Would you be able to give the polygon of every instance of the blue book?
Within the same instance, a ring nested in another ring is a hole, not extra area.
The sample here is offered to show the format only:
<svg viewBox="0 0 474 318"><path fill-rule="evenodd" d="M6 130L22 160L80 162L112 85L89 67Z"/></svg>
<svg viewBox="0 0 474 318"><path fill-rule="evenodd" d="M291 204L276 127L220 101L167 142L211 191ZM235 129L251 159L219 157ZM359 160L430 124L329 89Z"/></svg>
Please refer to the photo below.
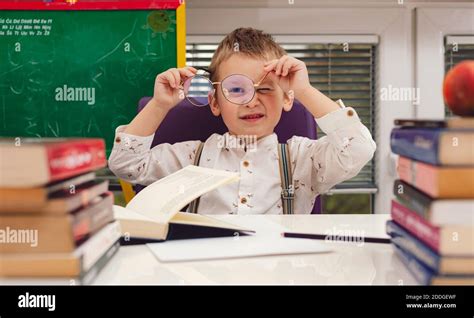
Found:
<svg viewBox="0 0 474 318"><path fill-rule="evenodd" d="M406 128L394 128L391 133L391 148L392 152L411 159L435 165L469 166L474 164L474 154L473 150L474 140L474 129L429 128Z"/></svg>
<svg viewBox="0 0 474 318"><path fill-rule="evenodd" d="M423 285L474 285L474 275L438 275L422 263L416 259L413 255L408 252L395 244L392 244L394 248L396 254L402 262L403 262L410 272L419 283Z"/></svg>
<svg viewBox="0 0 474 318"><path fill-rule="evenodd" d="M411 234L402 227L393 221L388 221L386 225L386 232L391 238L392 243L396 245L411 255L435 274L439 274L446 275L450 274L459 275L474 275L474 257L456 256L441 256Z"/></svg>

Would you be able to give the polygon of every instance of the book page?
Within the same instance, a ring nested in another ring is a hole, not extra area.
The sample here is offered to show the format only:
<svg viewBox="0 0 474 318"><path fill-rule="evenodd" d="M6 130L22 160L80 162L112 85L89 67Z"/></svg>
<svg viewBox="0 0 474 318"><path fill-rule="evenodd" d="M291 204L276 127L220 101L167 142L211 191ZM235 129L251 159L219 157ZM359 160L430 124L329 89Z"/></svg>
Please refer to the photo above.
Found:
<svg viewBox="0 0 474 318"><path fill-rule="evenodd" d="M238 180L240 174L225 171L206 168L190 165L166 177L159 180L148 186L140 192L128 203L127 208L144 215L160 223L167 223L179 210L198 197L218 187Z"/></svg>
<svg viewBox="0 0 474 318"><path fill-rule="evenodd" d="M115 205L113 206L114 212L114 218L117 220L133 220L146 221L155 223L156 222L145 215L136 212L127 208L121 206Z"/></svg>

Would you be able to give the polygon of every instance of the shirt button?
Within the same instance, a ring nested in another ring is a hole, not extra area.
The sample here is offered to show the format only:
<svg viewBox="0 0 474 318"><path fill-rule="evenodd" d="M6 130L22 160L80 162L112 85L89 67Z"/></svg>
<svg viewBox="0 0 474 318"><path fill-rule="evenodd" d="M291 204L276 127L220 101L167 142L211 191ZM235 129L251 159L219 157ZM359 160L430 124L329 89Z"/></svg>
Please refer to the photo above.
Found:
<svg viewBox="0 0 474 318"><path fill-rule="evenodd" d="M120 137L116 137L115 142L120 143L121 142L121 138Z"/></svg>
<svg viewBox="0 0 474 318"><path fill-rule="evenodd" d="M348 110L347 115L349 116L353 116L354 112L352 110Z"/></svg>
<svg viewBox="0 0 474 318"><path fill-rule="evenodd" d="M246 204L247 203L247 199L244 197L242 197L240 201L242 204Z"/></svg>
<svg viewBox="0 0 474 318"><path fill-rule="evenodd" d="M243 165L244 167L248 167L250 163L246 160L244 162L243 160Z"/></svg>

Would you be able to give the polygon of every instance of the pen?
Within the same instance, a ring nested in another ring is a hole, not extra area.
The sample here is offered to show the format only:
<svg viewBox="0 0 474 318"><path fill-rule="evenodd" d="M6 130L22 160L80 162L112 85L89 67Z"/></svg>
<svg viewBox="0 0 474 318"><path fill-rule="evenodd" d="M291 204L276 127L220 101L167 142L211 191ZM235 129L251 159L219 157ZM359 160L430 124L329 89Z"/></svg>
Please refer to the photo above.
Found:
<svg viewBox="0 0 474 318"><path fill-rule="evenodd" d="M321 234L314 234L294 233L293 233L286 232L282 233L283 237L294 238L304 238L309 239L326 240L328 236L329 235ZM363 242L370 243L377 243L388 244L392 241L391 240L390 238L385 238L365 237L358 237L358 239L362 238ZM352 242L351 238L355 238L354 237L348 236L343 236L348 240L346 241ZM329 239L328 241L336 241L338 240L333 240Z"/></svg>

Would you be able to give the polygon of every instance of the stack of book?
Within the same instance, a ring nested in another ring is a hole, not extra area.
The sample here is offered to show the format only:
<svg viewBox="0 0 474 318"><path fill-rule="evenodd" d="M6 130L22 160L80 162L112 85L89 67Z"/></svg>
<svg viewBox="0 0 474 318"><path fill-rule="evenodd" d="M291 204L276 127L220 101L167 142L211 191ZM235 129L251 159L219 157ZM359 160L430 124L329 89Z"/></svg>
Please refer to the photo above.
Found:
<svg viewBox="0 0 474 318"><path fill-rule="evenodd" d="M95 171L106 166L105 145L103 139L73 139L45 138L17 139L4 138L0 140L0 277L50 277L74 279L74 282L86 284L91 282L95 276L119 248L120 228L113 215L113 194L108 191L108 182L96 180Z"/></svg>
<svg viewBox="0 0 474 318"><path fill-rule="evenodd" d="M431 285L474 284L474 118L452 118L445 121L413 120L396 120L391 135L391 148L394 153L399 155L397 171L399 179L394 182L393 190L395 197L391 204L391 212L392 220L387 222L387 232L391 237L396 253L420 284Z"/></svg>

